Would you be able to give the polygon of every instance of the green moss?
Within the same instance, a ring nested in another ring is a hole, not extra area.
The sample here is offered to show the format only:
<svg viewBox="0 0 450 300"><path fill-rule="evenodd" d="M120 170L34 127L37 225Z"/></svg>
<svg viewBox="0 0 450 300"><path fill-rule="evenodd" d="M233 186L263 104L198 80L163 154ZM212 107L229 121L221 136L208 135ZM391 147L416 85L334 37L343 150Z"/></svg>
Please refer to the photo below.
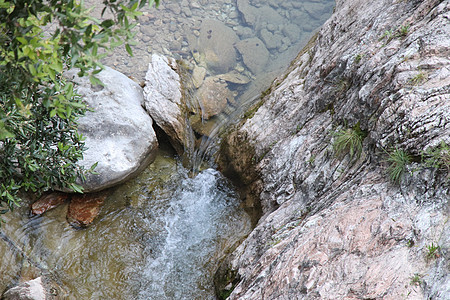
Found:
<svg viewBox="0 0 450 300"><path fill-rule="evenodd" d="M216 293L217 299L222 300L224 300L228 298L235 288L236 286L239 282L239 277L237 271L229 269L227 269L221 273L223 273L223 275L215 282L216 288Z"/></svg>
<svg viewBox="0 0 450 300"><path fill-rule="evenodd" d="M246 119L250 119L253 118L253 117L260 107L264 104L264 100L262 99L259 102L254 105L244 114L244 118ZM266 95L270 93L271 89L271 87L264 92L262 93L261 98L264 98Z"/></svg>

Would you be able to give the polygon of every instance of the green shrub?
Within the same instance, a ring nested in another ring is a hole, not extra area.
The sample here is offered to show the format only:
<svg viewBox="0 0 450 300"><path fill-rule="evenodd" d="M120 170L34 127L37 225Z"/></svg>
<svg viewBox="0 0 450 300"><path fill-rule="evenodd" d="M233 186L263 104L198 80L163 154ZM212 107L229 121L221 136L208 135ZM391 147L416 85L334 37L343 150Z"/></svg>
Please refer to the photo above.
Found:
<svg viewBox="0 0 450 300"><path fill-rule="evenodd" d="M411 162L411 157L403 150L396 148L389 153L388 152L388 157L387 161L389 162L389 165L387 170L390 178L392 181L397 183L399 182L402 175L405 171L406 170L406 166Z"/></svg>
<svg viewBox="0 0 450 300"><path fill-rule="evenodd" d="M439 254L440 246L436 245L433 243L429 244L431 245L426 246L427 251L426 252L426 259L429 260L435 259L439 257Z"/></svg>
<svg viewBox="0 0 450 300"><path fill-rule="evenodd" d="M409 83L414 86L420 85L421 83L425 82L428 78L428 74L424 71L420 71L419 73L409 79Z"/></svg>
<svg viewBox="0 0 450 300"><path fill-rule="evenodd" d="M450 174L450 146L443 141L442 140L438 147L434 148L435 149L430 149L422 153L422 158L424 162L427 167L432 167L438 169L444 170Z"/></svg>
<svg viewBox="0 0 450 300"><path fill-rule="evenodd" d="M408 34L410 25L404 25L406 26L402 26L399 28L397 30L396 36L399 37L404 37Z"/></svg>
<svg viewBox="0 0 450 300"><path fill-rule="evenodd" d="M416 286L417 286L421 284L421 277L423 276L417 273L415 273L411 278L410 284Z"/></svg>
<svg viewBox="0 0 450 300"><path fill-rule="evenodd" d="M362 151L362 143L365 136L364 132L360 130L359 123L352 128L342 128L332 133L334 138L333 145L333 149L337 157L342 157L348 153L350 156L350 158L359 157Z"/></svg>
<svg viewBox="0 0 450 300"><path fill-rule="evenodd" d="M4 213L20 204L19 191L42 192L57 187L71 189L76 192L81 192L81 187L75 183L78 178L83 178L87 171L76 164L83 156L84 145L83 138L77 131L77 118L86 111L85 105L77 95L72 84L65 81L62 76L63 70L78 68L80 76L88 75L92 85L102 84L95 76L103 67L99 60L115 47L125 44L125 49L131 54L129 43L133 35L131 29L136 25L132 22L140 13L136 10L147 3L152 4L159 1L149 0L138 1L130 0L125 1L107 0L103 1L104 9L112 12L114 18L100 21L89 15L90 10L83 7L83 1L74 1L38 0L32 1L20 0L10 1L0 0L0 188L0 212Z"/></svg>
<svg viewBox="0 0 450 300"><path fill-rule="evenodd" d="M358 64L360 63L362 58L363 58L363 54L359 53L355 56L354 61L357 65Z"/></svg>

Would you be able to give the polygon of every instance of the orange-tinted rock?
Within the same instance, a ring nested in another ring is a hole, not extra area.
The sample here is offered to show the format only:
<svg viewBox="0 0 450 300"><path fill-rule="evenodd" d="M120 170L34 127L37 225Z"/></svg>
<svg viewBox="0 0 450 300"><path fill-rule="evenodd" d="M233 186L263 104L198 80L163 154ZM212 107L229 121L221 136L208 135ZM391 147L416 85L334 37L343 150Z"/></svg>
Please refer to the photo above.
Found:
<svg viewBox="0 0 450 300"><path fill-rule="evenodd" d="M72 196L67 215L67 219L70 224L75 227L85 227L91 224L100 211L100 207L103 203L107 195L106 193L93 193L91 194L84 194L76 195Z"/></svg>
<svg viewBox="0 0 450 300"><path fill-rule="evenodd" d="M68 194L59 192L53 192L44 195L34 202L31 207L31 211L33 215L40 215L47 211L56 207L63 203L67 200L68 196Z"/></svg>

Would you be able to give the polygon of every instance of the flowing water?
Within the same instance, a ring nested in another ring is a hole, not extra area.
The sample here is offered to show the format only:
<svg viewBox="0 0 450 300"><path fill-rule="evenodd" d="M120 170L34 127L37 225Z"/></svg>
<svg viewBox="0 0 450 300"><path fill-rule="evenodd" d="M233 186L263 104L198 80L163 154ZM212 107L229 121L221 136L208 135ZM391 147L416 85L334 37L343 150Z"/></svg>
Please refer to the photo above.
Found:
<svg viewBox="0 0 450 300"><path fill-rule="evenodd" d="M195 175L181 164L181 159L169 149L161 149L155 161L136 178L118 187L112 189L97 218L91 226L82 230L75 230L66 221L67 203L37 217L29 217L26 205L4 216L5 221L0 230L0 293L24 280L31 279L43 274L56 289L51 291L65 299L214 299L213 275L220 261L228 251L239 244L251 230L251 219L240 206L239 198L230 183L217 171L209 167ZM236 32L240 40L257 37L267 45L269 56L267 64L257 73L251 71L246 65L242 56L238 55L232 69L251 79L247 84L227 84L237 100L229 104L222 113L207 122L214 122L210 133L199 138L190 166L200 164L213 138L260 95L296 55L314 32L330 15L334 2L315 0L290 0L280 1L258 0L196 0L162 1L160 9L146 9L139 20L136 38L138 43L133 49L135 57L128 57L122 49L109 56L105 63L140 81L144 79L151 53L158 52L185 61L191 71L199 63L193 44L198 36L202 21L206 19L218 20ZM207 70L207 77L217 75L217 71ZM257 17L249 24L252 15Z"/></svg>

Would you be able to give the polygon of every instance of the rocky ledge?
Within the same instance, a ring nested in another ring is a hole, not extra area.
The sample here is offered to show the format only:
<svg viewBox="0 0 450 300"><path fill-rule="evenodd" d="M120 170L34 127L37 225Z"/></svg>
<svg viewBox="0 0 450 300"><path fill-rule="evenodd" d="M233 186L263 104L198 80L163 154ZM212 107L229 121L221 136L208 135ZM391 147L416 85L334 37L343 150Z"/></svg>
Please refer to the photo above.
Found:
<svg viewBox="0 0 450 300"><path fill-rule="evenodd" d="M223 298L238 299L446 299L450 293L449 251L450 245L449 206L450 90L450 2L435 0L415 1L359 0L337 0L334 14L300 54L283 77L276 80L246 121L224 138L218 162L223 172L242 186L247 207L260 208L262 216L253 232L224 262L216 277L217 293ZM342 139L350 140L349 144L341 143Z"/></svg>

